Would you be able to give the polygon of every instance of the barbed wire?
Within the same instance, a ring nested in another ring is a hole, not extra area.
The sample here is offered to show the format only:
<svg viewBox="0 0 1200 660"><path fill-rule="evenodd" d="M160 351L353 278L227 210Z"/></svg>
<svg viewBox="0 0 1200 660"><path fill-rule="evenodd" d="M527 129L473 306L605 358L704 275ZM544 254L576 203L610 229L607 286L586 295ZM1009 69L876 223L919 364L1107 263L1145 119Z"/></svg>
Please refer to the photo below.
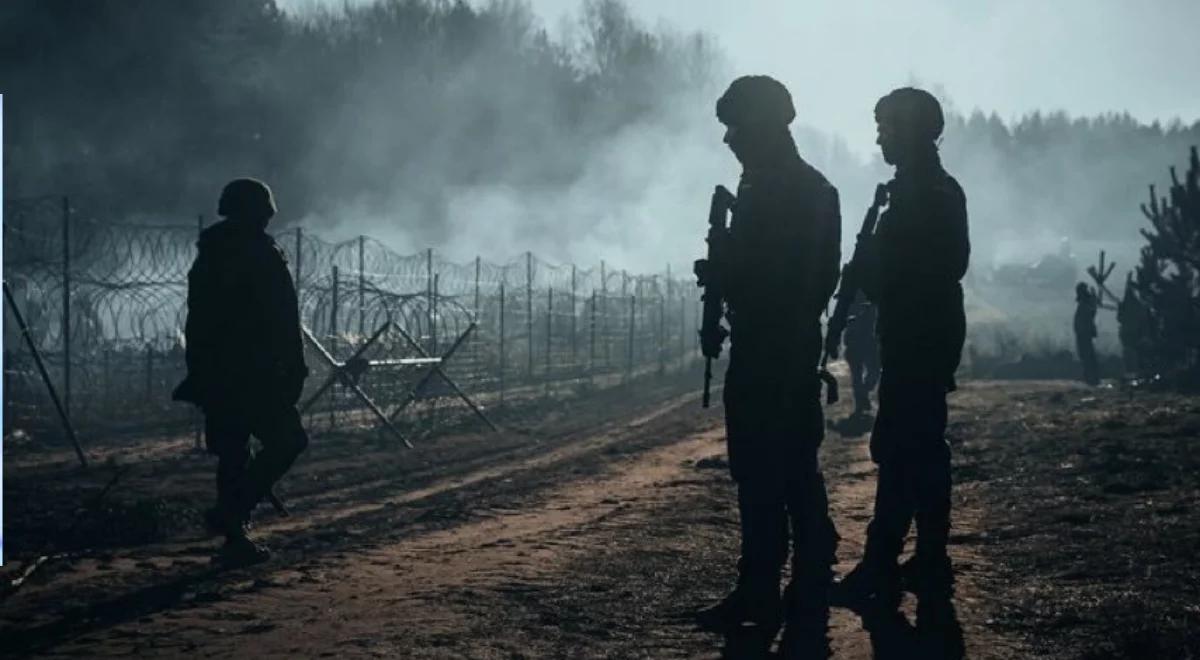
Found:
<svg viewBox="0 0 1200 660"><path fill-rule="evenodd" d="M334 243L303 229L292 228L272 233L288 260L296 281L302 323L343 356L385 323L394 322L434 353L477 323L469 354L458 357L454 370L475 393L507 381L528 383L621 369L632 371L670 355L685 355L694 347L695 287L664 274L631 274L603 264L586 268L550 262L528 252L501 264L478 259L460 263L443 258L434 249L406 255L367 235ZM197 240L204 223L108 222L60 197L5 200L4 246L5 276L24 315L34 342L52 368L71 371L77 413L104 416L112 406L134 406L143 416L180 417L167 398L173 379L181 378L188 272L197 253ZM13 382L5 403L25 403L34 416L41 394L19 356L20 337L12 323L5 325L6 373L30 382ZM372 352L412 353L401 341L382 341ZM68 318L71 342L63 342Z"/></svg>

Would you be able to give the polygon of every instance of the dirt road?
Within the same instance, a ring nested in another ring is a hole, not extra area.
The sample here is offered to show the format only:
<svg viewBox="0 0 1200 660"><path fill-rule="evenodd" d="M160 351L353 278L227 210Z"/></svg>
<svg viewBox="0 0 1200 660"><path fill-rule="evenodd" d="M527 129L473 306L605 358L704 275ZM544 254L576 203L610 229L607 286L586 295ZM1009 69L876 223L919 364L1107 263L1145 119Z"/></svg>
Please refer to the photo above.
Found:
<svg viewBox="0 0 1200 660"><path fill-rule="evenodd" d="M432 461L424 477L411 475L398 485L381 473L320 487L346 458L317 457L290 479L316 483L293 491L294 518L264 518L257 530L277 552L270 563L249 569L216 573L204 562L213 542L185 536L71 561L69 569L50 573L3 603L5 649L13 654L58 657L338 657L472 658L718 658L724 640L696 629L687 613L720 597L732 580L738 520L725 464L719 408L703 414L694 397L663 390L625 413L581 412L576 427L508 442L496 440L503 450L455 462L455 470ZM956 606L969 658L1033 658L1046 648L1021 601L1024 584L995 545L1005 509L997 512L996 470L1003 468L984 450L1045 421L1031 417L1010 428L1003 412L1015 397L1049 404L1035 414L1053 413L1053 403L1095 397L1065 384L1011 385L971 384L954 398L951 435L957 451L953 556L958 575ZM874 468L866 456L865 436L847 437L831 430L822 451L833 511L842 539L839 570L847 570L858 558L873 496ZM822 642L836 658L871 658L873 638L857 615L835 607ZM834 421L846 414L841 406L828 411Z"/></svg>

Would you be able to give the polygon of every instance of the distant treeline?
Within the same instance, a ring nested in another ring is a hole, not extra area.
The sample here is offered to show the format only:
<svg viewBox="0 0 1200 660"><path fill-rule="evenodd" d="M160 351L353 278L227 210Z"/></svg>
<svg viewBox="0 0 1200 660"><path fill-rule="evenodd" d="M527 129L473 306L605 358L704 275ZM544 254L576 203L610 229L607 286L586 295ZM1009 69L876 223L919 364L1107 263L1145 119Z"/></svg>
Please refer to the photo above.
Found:
<svg viewBox="0 0 1200 660"><path fill-rule="evenodd" d="M672 225L669 231L625 246L631 252L694 228L712 184L732 170L712 114L712 102L732 75L711 39L651 29L639 24L620 0L582 0L574 29L552 39L520 0L470 3L441 0L393 0L294 15L283 12L270 0L7 0L0 4L0 89L6 94L5 191L10 197L50 193L101 200L116 213L190 214L210 209L222 182L241 173L261 176L274 186L290 220L312 215L350 221L373 216L402 221L416 241L437 244L449 216L460 214L519 224L520 249L542 236L561 231L557 245L578 244L591 227L627 218L626 230L645 229L647 218ZM997 240L1062 237L1136 242L1145 182L1200 139L1200 122L1143 125L1124 114L1085 119L1034 113L1013 122L980 113L950 116L942 148L947 165L967 189L979 264L990 259L984 248ZM795 126L801 149L841 189L847 223L855 224L875 183L891 175L878 159L856 157L817 127ZM592 236L592 244L612 246L622 231ZM801 107L808 90L792 89ZM553 255L556 245L531 245Z"/></svg>
<svg viewBox="0 0 1200 660"><path fill-rule="evenodd" d="M472 4L442 0L391 0L294 16L281 12L272 0L6 0L0 8L0 87L6 95L5 194L16 196L53 192L100 198L126 212L189 211L211 208L214 191L232 175L254 174L270 181L294 218L334 202L391 203L399 181L408 188L408 198L432 222L440 216L444 188L485 182L516 187L564 185L578 175L589 156L620 128L635 122L662 120L671 99L706 86L717 58L705 36L655 33L635 22L621 0L585 0L570 38L552 40L523 2L508 0Z"/></svg>
<svg viewBox="0 0 1200 660"><path fill-rule="evenodd" d="M967 117L951 116L943 142L943 154L950 170L965 184L973 214L973 228L1022 238L1038 232L1054 232L1073 239L1105 241L1139 241L1138 229L1146 225L1137 207L1144 197L1147 178L1161 171L1162 163L1175 161L1200 139L1200 120L1189 125L1177 120L1165 125L1140 123L1127 114L1114 114L1093 118L1070 118L1064 113L1032 113L1012 123L977 112Z"/></svg>

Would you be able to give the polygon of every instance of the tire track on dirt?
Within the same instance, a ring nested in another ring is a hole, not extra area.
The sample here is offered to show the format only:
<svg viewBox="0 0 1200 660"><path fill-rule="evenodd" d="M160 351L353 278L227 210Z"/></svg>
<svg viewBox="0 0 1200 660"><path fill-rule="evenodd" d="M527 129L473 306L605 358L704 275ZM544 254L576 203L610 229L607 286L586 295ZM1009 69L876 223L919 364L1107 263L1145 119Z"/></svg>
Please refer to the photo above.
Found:
<svg viewBox="0 0 1200 660"><path fill-rule="evenodd" d="M387 524L399 507L443 506L446 496L467 503L469 515L411 527L313 557L300 553L290 566L280 562L229 577L219 595L90 632L55 646L52 656L103 657L131 652L146 657L173 657L183 654L217 657L253 657L570 658L716 658L721 639L698 630L681 615L718 597L731 583L737 552L737 502L725 468L719 410L704 417L689 409L695 396L684 396L635 417L591 428L541 453L518 452L503 463L485 465L387 497L391 504L352 502L343 509L306 521L264 525L264 531L281 538L301 538L323 528ZM958 572L957 604L971 658L1019 658L1022 646L987 628L987 580L993 571L975 545L983 506L968 484L956 486L952 557ZM873 498L875 471L862 440L830 434L821 450L833 514L842 538L839 571L848 571L860 556ZM828 643L836 658L873 658L872 641L858 615L834 607L829 620ZM914 600L908 596L904 610L911 620ZM592 472L578 470L587 461Z"/></svg>
<svg viewBox="0 0 1200 660"><path fill-rule="evenodd" d="M257 621L252 632L265 633L276 626L263 624L256 612L273 610L258 603L279 600L278 610L300 616L310 602L321 602L320 594L331 590L324 576L335 573L339 582L362 584L366 594L380 592L370 585L382 581L395 587L390 593L406 593L395 581L397 570L375 573L381 564L394 567L419 561L453 556L438 539L447 534L465 534L484 549L469 548L471 562L487 556L497 557L487 570L503 576L505 563L519 563L513 557L543 555L562 542L550 539L537 525L537 519L554 520L553 528L571 527L572 521L595 518L619 506L599 489L582 499L558 488L545 488L552 482L569 482L576 477L573 465L603 457L624 442L650 446L662 444L657 432L670 439L681 427L677 412L697 398L692 394L673 398L632 420L614 421L556 441L556 446L540 453L518 451L510 460L428 483L424 487L366 504L352 501L348 507L303 521L285 521L261 526L265 535L296 539L318 528L369 522L394 514L398 505L413 504L462 491L480 494L477 508L483 520L455 521L446 529L416 527L404 533L407 538L394 542L399 550L362 548L350 555L340 551L329 557L302 561L300 570L267 566L250 572L252 579L234 580L224 588L218 605L210 606L193 601L139 619L136 624L120 623L67 643L56 650L70 654L73 650L91 656L109 655L111 642L128 639L139 640L138 653L154 655L163 639L185 640L195 634L200 638L186 642L198 648L213 643L202 631L215 629L211 621L231 617ZM576 501L573 513L556 516L547 514L570 511L557 504L503 510L492 503L489 491L503 492L513 488L488 488L521 476L531 477L523 497L541 502ZM539 536L538 545L514 549L504 537L490 545L484 539L512 527L524 537ZM185 553L188 548L167 546L158 548L163 554ZM428 539L432 546L403 549L419 539ZM353 563L354 569L343 575L337 564ZM402 559L384 561L390 552L400 552ZM684 426L694 426L695 415L688 414ZM108 567L139 571L138 565ZM384 541L376 547L392 548L393 541ZM199 612L195 619L181 612ZM602 464L624 459L601 459Z"/></svg>

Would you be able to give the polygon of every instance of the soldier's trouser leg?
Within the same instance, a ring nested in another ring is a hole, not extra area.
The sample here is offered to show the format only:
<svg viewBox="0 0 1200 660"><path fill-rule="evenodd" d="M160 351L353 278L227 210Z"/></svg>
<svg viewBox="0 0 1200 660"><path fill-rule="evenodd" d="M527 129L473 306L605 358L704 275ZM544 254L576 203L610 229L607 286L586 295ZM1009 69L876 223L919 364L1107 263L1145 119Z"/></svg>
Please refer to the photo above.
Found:
<svg viewBox="0 0 1200 660"><path fill-rule="evenodd" d="M950 525L951 497L951 466L949 446L943 440L932 446L921 458L921 464L913 470L914 489L916 497L917 553L934 559L945 555Z"/></svg>
<svg viewBox="0 0 1200 660"><path fill-rule="evenodd" d="M908 533L916 508L905 465L899 461L889 460L879 464L873 516L868 526L863 562L881 570L894 570L899 556L903 550L904 540Z"/></svg>
<svg viewBox="0 0 1200 660"><path fill-rule="evenodd" d="M262 448L250 461L245 471L241 505L247 514L262 499L268 494L273 486L290 468L296 459L308 446L308 437L303 427L299 413L293 404L262 409L255 417L252 432L261 442Z"/></svg>
<svg viewBox="0 0 1200 660"><path fill-rule="evenodd" d="M234 512L240 500L240 492L250 458L249 441L251 433L250 426L244 416L235 411L227 409L212 409L205 412L205 438L208 451L218 457L216 477L217 513L221 516ZM226 525L226 536L240 533L240 522L231 519Z"/></svg>
<svg viewBox="0 0 1200 660"><path fill-rule="evenodd" d="M788 510L791 524L792 540L792 581L799 583L828 583L831 576L831 566L836 563L836 553L839 537L829 513L827 492L822 473L817 468L808 478L788 489Z"/></svg>
<svg viewBox="0 0 1200 660"><path fill-rule="evenodd" d="M950 453L944 435L947 419L945 392L942 385L893 381L881 386L880 412L871 440L872 457L879 464L879 471L874 518L869 526L866 553L870 559L890 568L903 549L903 542L915 515L918 526L918 550L927 557L944 557L949 530L950 498Z"/></svg>
<svg viewBox="0 0 1200 660"><path fill-rule="evenodd" d="M782 461L773 457L770 433L777 422L775 409L764 400L764 394L736 378L736 362L732 356L723 397L726 409L727 443L731 474L737 485L741 536L741 555L738 561L738 589L750 593L777 597L782 566L787 557L788 523Z"/></svg>
<svg viewBox="0 0 1200 660"><path fill-rule="evenodd" d="M828 583L831 576L831 566L836 563L837 533L829 513L828 498L824 479L820 467L818 453L824 432L823 412L815 397L807 411L797 410L785 412L792 420L793 427L786 429L785 470L783 476L792 536L792 580L798 583Z"/></svg>
<svg viewBox="0 0 1200 660"><path fill-rule="evenodd" d="M765 480L750 479L738 482L738 498L741 527L741 556L738 563L739 573L739 585L753 593L777 595L782 568L787 557L788 543L788 526L787 505L783 489Z"/></svg>

